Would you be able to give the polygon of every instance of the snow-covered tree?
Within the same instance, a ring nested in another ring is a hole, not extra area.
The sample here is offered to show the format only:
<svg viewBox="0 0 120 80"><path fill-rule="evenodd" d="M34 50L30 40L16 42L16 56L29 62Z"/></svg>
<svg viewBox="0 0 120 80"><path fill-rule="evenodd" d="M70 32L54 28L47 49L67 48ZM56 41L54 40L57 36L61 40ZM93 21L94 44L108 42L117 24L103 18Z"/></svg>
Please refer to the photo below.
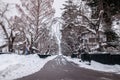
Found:
<svg viewBox="0 0 120 80"><path fill-rule="evenodd" d="M17 4L16 7L18 10L20 14L19 15L14 17L13 20L14 20L14 24L13 28L15 32L16 31L20 33L20 35L18 37L20 40L27 43L27 47L29 44L30 48L30 49L33 48L34 47L38 49L42 52L45 52L46 49L49 44L49 32L50 24L52 20L52 18L54 14L54 9L52 8L53 0L21 0L22 6ZM32 52L34 51L30 51Z"/></svg>
<svg viewBox="0 0 120 80"><path fill-rule="evenodd" d="M104 28L105 33L107 40L107 42L111 42L118 41L118 36L115 31L114 29L113 31L113 25L112 27L113 20L112 22L114 15L115 17L115 15L120 13L120 9L119 8L120 4L118 0L113 0L115 1L111 0L85 0L87 1L87 5L89 5L91 7L92 11L92 19L96 19L102 9L104 11L102 17L102 22L103 20L102 24ZM110 34L112 35L109 35Z"/></svg>
<svg viewBox="0 0 120 80"><path fill-rule="evenodd" d="M101 45L100 38L100 34L98 33L102 30L103 32L103 16L104 10L103 12L102 8L100 9L99 14L95 19L91 18L91 11L90 7L87 6L85 1L81 1L80 3L81 3L80 5L76 5L76 4L72 2L74 0L68 0L67 4L65 5L63 6L65 6L64 11L62 16L64 21L66 22L64 26L63 24L63 31L62 29L63 39L63 44L67 44L65 45L70 47L69 48L68 51L72 51L72 53L76 52L80 47L81 44L80 43L81 34L85 32L86 30L92 32L95 36L96 34L96 40L98 44L99 48Z"/></svg>
<svg viewBox="0 0 120 80"><path fill-rule="evenodd" d="M0 29L2 29L1 31L3 31L4 34L3 34L4 36L3 37L4 37L4 40L6 40L4 41L6 43L2 45L3 47L1 47L2 48L5 47L5 45L8 46L8 52L13 52L15 50L13 49L13 44L16 36L15 35L13 35L13 31L11 27L11 24L9 18L7 17L7 12L9 11L9 4L5 4L6 3L0 2ZM1 34L2 35L2 34ZM6 42L5 41L6 41Z"/></svg>
<svg viewBox="0 0 120 80"><path fill-rule="evenodd" d="M67 3L62 5L64 5L64 9L63 7L64 11L62 15L62 17L66 24L75 22L76 16L77 18L76 12L77 14L77 8L78 6L73 3L73 0L69 0L65 2Z"/></svg>

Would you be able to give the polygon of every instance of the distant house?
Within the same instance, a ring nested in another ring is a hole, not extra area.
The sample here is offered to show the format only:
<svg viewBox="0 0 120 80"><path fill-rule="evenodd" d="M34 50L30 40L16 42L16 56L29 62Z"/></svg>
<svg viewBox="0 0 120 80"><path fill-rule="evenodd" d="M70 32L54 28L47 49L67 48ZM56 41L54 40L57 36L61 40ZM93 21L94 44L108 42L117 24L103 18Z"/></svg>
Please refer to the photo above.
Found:
<svg viewBox="0 0 120 80"><path fill-rule="evenodd" d="M88 50L89 51L90 49L90 51L98 47L98 37L97 39L96 34L90 31L87 30L82 33L81 34L80 40L81 44L81 48L84 48ZM100 35L99 40L99 42L103 45L106 41L106 37L103 31L99 31L99 37Z"/></svg>

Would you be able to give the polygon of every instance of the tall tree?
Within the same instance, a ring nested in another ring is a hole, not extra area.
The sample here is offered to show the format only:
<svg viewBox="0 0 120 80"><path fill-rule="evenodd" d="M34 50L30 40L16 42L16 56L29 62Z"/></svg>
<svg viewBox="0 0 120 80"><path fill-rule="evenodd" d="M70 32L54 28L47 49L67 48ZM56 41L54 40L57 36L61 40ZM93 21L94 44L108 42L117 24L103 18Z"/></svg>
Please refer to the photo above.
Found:
<svg viewBox="0 0 120 80"><path fill-rule="evenodd" d="M13 44L15 39L15 35L13 35L13 32L11 27L10 20L8 19L6 14L9 10L8 7L9 9L9 4L6 4L2 2L0 2L0 7L1 5L0 10L0 27L1 27L3 32L4 32L5 37L3 38L7 39L4 41L7 41L6 44L2 44L8 46L8 52L13 52L14 51L13 48ZM8 31L11 30L11 32ZM8 25L8 26L7 27L7 25ZM4 47L5 47L5 46L4 45Z"/></svg>
<svg viewBox="0 0 120 80"><path fill-rule="evenodd" d="M76 16L77 12L78 6L74 4L73 0L68 0L64 3L66 4L63 4L64 8L62 9L63 11L62 18L64 22L63 26L61 27L63 27L62 34L62 48L65 48L63 49L62 49L62 53L67 55L72 53L76 50L74 50L75 46L74 43L76 43L76 39L77 39L75 35L77 33L74 33L74 31L73 27L75 26L77 15Z"/></svg>
<svg viewBox="0 0 120 80"><path fill-rule="evenodd" d="M79 39L82 32L84 31L83 26L84 24L89 24L88 23L88 20L87 23L86 23L86 19L85 21L86 17L88 19L90 15L87 14L90 14L89 9L89 8L86 4L85 6L85 2L79 1L80 4L77 4L77 6L73 0L69 0L62 6L64 6L63 11L62 18L65 24L63 24L62 37L63 43L62 41L62 46L64 49L63 53L69 53L71 54L75 52L79 49L80 44L80 40Z"/></svg>
<svg viewBox="0 0 120 80"><path fill-rule="evenodd" d="M20 16L15 16L14 19L14 29L15 31L19 31L21 35L22 36L20 36L23 41L27 40L26 41L29 46L30 44L30 50L33 46L35 47L41 50L41 51L45 51L42 49L46 49L46 48L48 44L47 44L49 40L49 30L50 26L49 26L52 20L52 18L54 14L54 9L52 8L53 0L21 0L22 6L20 5L16 5L16 7L18 10L20 14Z"/></svg>
<svg viewBox="0 0 120 80"><path fill-rule="evenodd" d="M63 11L64 9L63 15L62 13L62 17L66 24L67 23L68 25L68 22L71 23L75 22L75 20L77 16L77 14L76 16L78 6L73 3L73 0L69 0L65 2L67 3L62 5L64 5Z"/></svg>
<svg viewBox="0 0 120 80"><path fill-rule="evenodd" d="M69 50L67 51L70 51L71 49L72 53L79 49L80 43L80 39L81 35L85 30L85 32L88 31L92 32L96 37L96 40L100 48L101 44L100 39L100 35L99 33L100 31L103 27L102 22L103 24L103 16L104 10L103 12L102 7L100 8L99 13L96 17L97 18L91 18L91 11L89 7L87 6L85 1L81 1L80 3L81 3L80 5L76 5L71 1L73 0L68 0L67 5L65 5L64 11L62 16L64 21L67 23L64 25L63 26L62 35L63 33L63 42L65 45L66 43L68 47L69 45ZM69 5L68 3L69 1ZM75 6L77 7L74 7Z"/></svg>

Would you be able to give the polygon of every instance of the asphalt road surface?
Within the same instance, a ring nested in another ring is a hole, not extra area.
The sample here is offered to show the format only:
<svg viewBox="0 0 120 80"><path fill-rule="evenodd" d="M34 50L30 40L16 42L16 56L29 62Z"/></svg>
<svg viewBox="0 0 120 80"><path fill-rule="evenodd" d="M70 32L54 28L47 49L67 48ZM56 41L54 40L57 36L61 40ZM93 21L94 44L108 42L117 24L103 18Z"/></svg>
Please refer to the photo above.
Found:
<svg viewBox="0 0 120 80"><path fill-rule="evenodd" d="M40 71L28 76L18 79L16 80L120 80L120 75L119 75L112 73L108 73L96 71L82 68L78 67L79 66L74 63L67 61L63 56L59 56L54 59L48 62Z"/></svg>

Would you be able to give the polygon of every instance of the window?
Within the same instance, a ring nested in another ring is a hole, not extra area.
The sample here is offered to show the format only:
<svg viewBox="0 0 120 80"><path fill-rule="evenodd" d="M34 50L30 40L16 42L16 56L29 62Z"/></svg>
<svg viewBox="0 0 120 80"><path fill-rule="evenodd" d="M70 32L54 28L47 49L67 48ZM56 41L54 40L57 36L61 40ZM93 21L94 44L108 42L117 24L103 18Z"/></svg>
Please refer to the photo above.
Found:
<svg viewBox="0 0 120 80"><path fill-rule="evenodd" d="M96 42L96 38L89 38L89 42L93 42L91 43Z"/></svg>

